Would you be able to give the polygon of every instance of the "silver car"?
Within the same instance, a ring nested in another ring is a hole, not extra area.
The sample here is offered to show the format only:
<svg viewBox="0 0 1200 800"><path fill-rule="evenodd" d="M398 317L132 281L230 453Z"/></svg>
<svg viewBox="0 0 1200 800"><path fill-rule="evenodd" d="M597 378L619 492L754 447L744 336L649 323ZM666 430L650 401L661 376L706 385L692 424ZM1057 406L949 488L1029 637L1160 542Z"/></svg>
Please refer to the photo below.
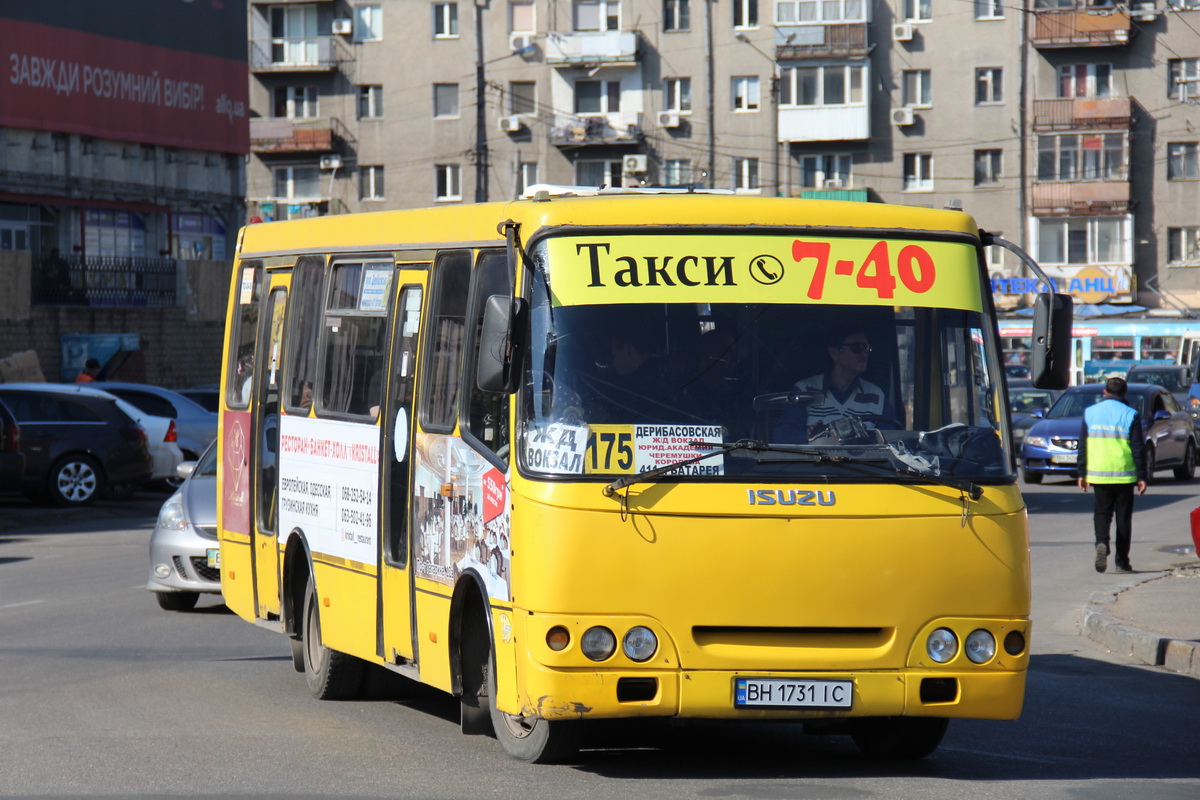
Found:
<svg viewBox="0 0 1200 800"><path fill-rule="evenodd" d="M203 453L198 461L182 463L177 470L183 479L182 487L163 503L150 542L150 572L147 589L154 593L161 608L174 611L184 611L193 609L202 593L219 594L221 590L217 525L217 449L214 441Z"/></svg>

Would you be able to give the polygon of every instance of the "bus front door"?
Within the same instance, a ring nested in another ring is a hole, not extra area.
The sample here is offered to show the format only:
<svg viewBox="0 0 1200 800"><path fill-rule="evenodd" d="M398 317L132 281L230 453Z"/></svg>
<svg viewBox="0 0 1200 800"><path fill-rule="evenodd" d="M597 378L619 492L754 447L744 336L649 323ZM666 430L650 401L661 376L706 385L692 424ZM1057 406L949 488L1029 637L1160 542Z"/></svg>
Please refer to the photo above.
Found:
<svg viewBox="0 0 1200 800"><path fill-rule="evenodd" d="M378 613L382 623L380 628L379 655L392 664L407 664L414 661L411 540L410 529L412 493L413 405L419 331L426 272L416 268L424 265L404 265L397 273L399 291L392 321L388 364L389 376L382 418L380 473L382 551Z"/></svg>

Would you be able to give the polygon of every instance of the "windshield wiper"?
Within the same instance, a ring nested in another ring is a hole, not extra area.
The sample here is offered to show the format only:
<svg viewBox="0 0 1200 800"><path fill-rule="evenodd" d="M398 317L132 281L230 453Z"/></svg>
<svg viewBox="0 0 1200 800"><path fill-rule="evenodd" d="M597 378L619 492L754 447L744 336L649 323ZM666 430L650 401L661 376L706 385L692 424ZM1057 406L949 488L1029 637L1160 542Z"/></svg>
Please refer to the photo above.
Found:
<svg viewBox="0 0 1200 800"><path fill-rule="evenodd" d="M619 490L643 481L653 479L674 471L680 468L718 455L722 455L741 450L753 452L780 452L803 456L815 463L850 461L847 456L832 456L820 451L769 444L758 440L742 439L735 442L718 444L707 442L694 441L689 443L693 448L711 448L709 452L620 478L605 486L602 491L605 497L610 497Z"/></svg>
<svg viewBox="0 0 1200 800"><path fill-rule="evenodd" d="M851 468L860 467L869 467L897 475L916 479L956 489L968 496L972 501L977 501L981 498L983 491L981 487L972 481L946 477L923 472L910 468L900 468L879 459L872 459L845 457L833 459Z"/></svg>

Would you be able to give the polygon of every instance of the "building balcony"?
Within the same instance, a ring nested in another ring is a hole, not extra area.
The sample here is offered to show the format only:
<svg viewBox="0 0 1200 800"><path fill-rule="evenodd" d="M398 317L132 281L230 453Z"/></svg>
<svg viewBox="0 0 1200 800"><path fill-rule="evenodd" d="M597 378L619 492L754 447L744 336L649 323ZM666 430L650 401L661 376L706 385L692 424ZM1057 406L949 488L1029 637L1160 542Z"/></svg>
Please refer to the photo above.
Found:
<svg viewBox="0 0 1200 800"><path fill-rule="evenodd" d="M545 40L544 59L546 64L560 67L590 66L635 66L638 60L638 34L633 31L614 31L594 32L567 33L549 32Z"/></svg>
<svg viewBox="0 0 1200 800"><path fill-rule="evenodd" d="M1130 209L1130 183L1126 180L1107 181L1053 182L1035 182L1032 186L1032 211L1035 216L1057 216L1106 215L1128 213Z"/></svg>
<svg viewBox="0 0 1200 800"><path fill-rule="evenodd" d="M1033 130L1038 131L1065 130L1129 129L1133 122L1131 97L1113 97L1109 98L1075 98L1034 100L1033 115Z"/></svg>
<svg viewBox="0 0 1200 800"><path fill-rule="evenodd" d="M295 39L279 38L257 39L249 41L249 71L256 74L306 72L331 72L342 63L353 59L343 37L330 35Z"/></svg>
<svg viewBox="0 0 1200 800"><path fill-rule="evenodd" d="M1045 11L1034 11L1034 28L1031 38L1033 46L1040 49L1123 46L1129 43L1135 29L1126 10L1115 6L1100 8Z"/></svg>
<svg viewBox="0 0 1200 800"><path fill-rule="evenodd" d="M640 113L621 113L602 115L555 115L550 126L550 142L555 145L626 144L637 144L642 136Z"/></svg>
<svg viewBox="0 0 1200 800"><path fill-rule="evenodd" d="M870 107L866 105L853 106L810 106L781 108L778 112L778 141L782 143L789 142L826 142L866 140L870 138Z"/></svg>
<svg viewBox="0 0 1200 800"><path fill-rule="evenodd" d="M337 149L339 143L347 139L342 125L337 118L325 118L309 120L297 120L273 118L250 118L250 139L251 151L260 155L313 154L331 153Z"/></svg>
<svg viewBox="0 0 1200 800"><path fill-rule="evenodd" d="M871 52L867 32L869 26L866 22L836 24L775 27L775 60L791 60L811 58L836 58L865 57Z"/></svg>

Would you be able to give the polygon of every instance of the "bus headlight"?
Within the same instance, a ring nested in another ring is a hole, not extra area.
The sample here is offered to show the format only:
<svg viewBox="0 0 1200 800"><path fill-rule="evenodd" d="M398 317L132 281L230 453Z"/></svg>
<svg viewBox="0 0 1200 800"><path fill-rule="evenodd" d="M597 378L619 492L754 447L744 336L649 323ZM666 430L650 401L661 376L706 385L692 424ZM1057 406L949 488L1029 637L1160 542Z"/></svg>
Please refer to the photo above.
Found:
<svg viewBox="0 0 1200 800"><path fill-rule="evenodd" d="M977 629L967 636L965 643L965 652L970 661L977 664L982 664L991 660L996 655L996 641L994 637L989 631L982 629Z"/></svg>
<svg viewBox="0 0 1200 800"><path fill-rule="evenodd" d="M645 662L653 656L657 648L657 637L651 630L643 626L636 626L626 633L623 639L622 646L624 654L631 660L637 662Z"/></svg>
<svg viewBox="0 0 1200 800"><path fill-rule="evenodd" d="M611 631L605 627L597 626L589 629L584 633L580 641L580 647L585 656L594 661L602 661L608 658L616 651L616 637Z"/></svg>
<svg viewBox="0 0 1200 800"><path fill-rule="evenodd" d="M954 633L946 628L938 628L929 635L926 644L927 653L936 663L946 663L953 659L958 650L958 642Z"/></svg>

